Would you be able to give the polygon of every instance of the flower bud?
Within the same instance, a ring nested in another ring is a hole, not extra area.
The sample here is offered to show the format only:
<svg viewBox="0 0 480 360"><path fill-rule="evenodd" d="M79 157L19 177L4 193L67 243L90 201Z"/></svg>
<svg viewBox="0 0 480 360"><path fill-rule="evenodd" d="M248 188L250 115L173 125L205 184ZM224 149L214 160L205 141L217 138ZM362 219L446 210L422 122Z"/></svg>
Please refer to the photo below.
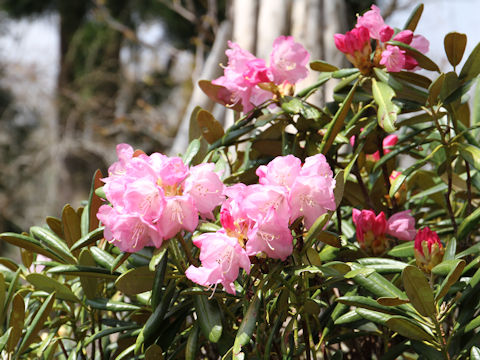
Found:
<svg viewBox="0 0 480 360"><path fill-rule="evenodd" d="M429 227L425 227L417 232L415 239L414 248L414 252L417 266L425 272L430 273L433 267L437 265L442 262L443 257L444 253L444 249L442 244L436 232L430 230Z"/></svg>

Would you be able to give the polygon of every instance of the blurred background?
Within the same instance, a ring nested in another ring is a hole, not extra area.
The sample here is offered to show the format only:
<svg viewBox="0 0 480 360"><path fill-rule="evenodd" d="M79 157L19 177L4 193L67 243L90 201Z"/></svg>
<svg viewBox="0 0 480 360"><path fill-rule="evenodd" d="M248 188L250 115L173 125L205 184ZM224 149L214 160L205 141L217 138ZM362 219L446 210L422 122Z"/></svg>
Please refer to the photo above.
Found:
<svg viewBox="0 0 480 360"><path fill-rule="evenodd" d="M405 0L379 0L375 2L363 0L89 0L0 0L0 231L24 231L36 223L42 223L47 215L58 216L65 202L77 208L87 196L94 171L99 167L106 175L106 168L116 159L115 144L126 142L149 153L155 151L176 155L185 150L188 143L188 121L194 106L199 105L210 111L226 125L232 122L232 114L209 101L195 84L201 79L214 79L224 71L218 64L226 64L225 49L230 39L260 57L268 57L273 40L280 35L292 35L310 51L313 59L322 59L339 66L349 66L333 44L333 33L349 31L354 25L357 15L375 3L381 8L387 24L401 28L419 1ZM468 34L467 55L480 40L477 26L480 0L424 0L425 10L416 32L429 38L431 45L429 54L445 71L450 71L443 50L443 38L450 30ZM313 99L318 105L329 99L327 88L324 94L319 94ZM317 75L313 73L300 87L314 81Z"/></svg>

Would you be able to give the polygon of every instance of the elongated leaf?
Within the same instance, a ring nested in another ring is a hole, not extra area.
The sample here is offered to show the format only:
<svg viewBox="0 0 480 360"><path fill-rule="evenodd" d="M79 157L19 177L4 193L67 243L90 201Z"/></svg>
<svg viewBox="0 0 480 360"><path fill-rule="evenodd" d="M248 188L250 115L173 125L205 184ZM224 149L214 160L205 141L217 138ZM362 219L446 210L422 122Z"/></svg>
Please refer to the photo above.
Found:
<svg viewBox="0 0 480 360"><path fill-rule="evenodd" d="M10 283L7 293L6 293L4 305L2 311L0 318L0 325L4 320L7 314L8 308L13 297L15 291L17 287L20 272L19 268L15 273L14 277Z"/></svg>
<svg viewBox="0 0 480 360"><path fill-rule="evenodd" d="M128 347L119 354L115 359L116 360L132 359L131 354L132 353L133 353L135 349L135 344L132 345Z"/></svg>
<svg viewBox="0 0 480 360"><path fill-rule="evenodd" d="M9 324L9 328L11 328L11 334L6 345L7 352L12 352L20 339L24 328L25 314L25 304L22 296L19 292L13 297L12 304L12 310L10 314Z"/></svg>
<svg viewBox="0 0 480 360"><path fill-rule="evenodd" d="M50 229L55 232L55 234L61 238L65 237L64 236L62 226L62 221L59 219L55 217L48 216L46 219L46 222Z"/></svg>
<svg viewBox="0 0 480 360"><path fill-rule="evenodd" d="M354 310L352 310L344 314L339 317L334 321L335 325L341 325L350 324L350 323L364 319L363 317Z"/></svg>
<svg viewBox="0 0 480 360"><path fill-rule="evenodd" d="M358 263L369 268L373 269L379 273L392 273L401 272L407 265L406 263L399 261L390 259L382 258L364 258L358 260Z"/></svg>
<svg viewBox="0 0 480 360"><path fill-rule="evenodd" d="M361 308L358 308L354 310L360 316L365 319L381 325L385 325L387 320L388 320L393 317L390 315L375 311Z"/></svg>
<svg viewBox="0 0 480 360"><path fill-rule="evenodd" d="M462 143L458 144L458 149L462 158L469 162L475 169L480 170L480 148L477 147L473 145L467 144L460 144Z"/></svg>
<svg viewBox="0 0 480 360"><path fill-rule="evenodd" d="M409 300L397 298L398 297L382 297L377 299L377 303L384 306L397 306L405 304L410 302Z"/></svg>
<svg viewBox="0 0 480 360"><path fill-rule="evenodd" d="M457 247L457 243L455 238L450 238L446 246L443 258L443 261L447 260L451 260L455 258L456 249Z"/></svg>
<svg viewBox="0 0 480 360"><path fill-rule="evenodd" d="M388 280L379 274L374 271L367 276L359 274L353 278L354 282L361 286L372 293L378 297L394 297L405 298L405 294L393 284Z"/></svg>
<svg viewBox="0 0 480 360"><path fill-rule="evenodd" d="M0 351L1 353L4 349L10 336L12 329L13 328L9 328L0 338Z"/></svg>
<svg viewBox="0 0 480 360"><path fill-rule="evenodd" d="M200 129L202 135L209 144L213 144L216 141L220 139L224 135L224 131L222 126L214 117L211 113L206 110L201 109L197 114L197 122Z"/></svg>
<svg viewBox="0 0 480 360"><path fill-rule="evenodd" d="M434 360L441 359L444 355L439 351L433 347L428 345L424 342L423 342L412 340L411 343L412 347L418 354L422 356L422 359L429 360Z"/></svg>
<svg viewBox="0 0 480 360"><path fill-rule="evenodd" d="M147 349L145 353L145 360L162 360L164 359L163 355L163 351L161 347L155 344L151 344Z"/></svg>
<svg viewBox="0 0 480 360"><path fill-rule="evenodd" d="M85 340L84 345L85 347L96 340L109 335L139 328L139 325L135 324L131 324L133 325L117 326L113 327L101 330L102 331L97 332L89 337Z"/></svg>
<svg viewBox="0 0 480 360"><path fill-rule="evenodd" d="M85 296L89 299L94 299L97 295L97 290L98 280L87 276L80 276L80 280ZM96 265L95 261L93 257L88 249L82 249L79 256L78 260L80 266L88 266L93 267Z"/></svg>
<svg viewBox="0 0 480 360"><path fill-rule="evenodd" d="M185 164L190 165L192 161L199 151L201 146L200 140L196 139L193 139L188 146L186 151L182 158Z"/></svg>
<svg viewBox="0 0 480 360"><path fill-rule="evenodd" d="M420 314L424 316L428 316L432 318L436 317L436 311L433 292L424 274L416 267L409 265L403 270L402 275L403 283L407 296L411 303Z"/></svg>
<svg viewBox="0 0 480 360"><path fill-rule="evenodd" d="M239 354L244 346L249 342L254 330L256 326L257 317L260 309L261 299L259 295L259 291L257 291L249 306L247 311L237 332L234 343L233 348L233 358L237 359Z"/></svg>
<svg viewBox="0 0 480 360"><path fill-rule="evenodd" d="M154 272L150 271L149 267L146 266L128 270L119 277L118 277L115 283L116 288L126 294L132 296L144 292L151 290L153 285L154 279Z"/></svg>
<svg viewBox="0 0 480 360"><path fill-rule="evenodd" d="M480 349L478 347L474 346L471 348L470 355L470 360L480 360Z"/></svg>
<svg viewBox="0 0 480 360"><path fill-rule="evenodd" d="M404 27L404 30L410 30L414 32L416 28L421 16L423 12L424 6L423 4L418 4L414 9L408 19Z"/></svg>
<svg viewBox="0 0 480 360"><path fill-rule="evenodd" d="M444 280L439 288L437 293L436 298L437 301L445 296L448 292L451 286L456 283L462 274L463 271L465 267L466 263L464 260L458 260L457 265L449 272L447 276Z"/></svg>
<svg viewBox="0 0 480 360"><path fill-rule="evenodd" d="M331 72L339 70L338 67L337 67L326 62L321 60L317 60L310 63L310 68L315 71L324 72Z"/></svg>
<svg viewBox="0 0 480 360"><path fill-rule="evenodd" d="M185 360L195 360L197 355L197 350L199 334L200 330L198 325L196 322L193 326L193 327L188 336L185 351Z"/></svg>
<svg viewBox="0 0 480 360"><path fill-rule="evenodd" d="M352 296L343 296L336 299L337 302L347 305L377 311L388 314L395 314L395 309L387 306L383 306L373 299L368 297L354 295Z"/></svg>
<svg viewBox="0 0 480 360"><path fill-rule="evenodd" d="M223 329L220 310L215 300L209 300L206 296L200 295L194 295L194 302L197 315L201 330L203 334L209 341L214 342L218 342L221 336Z"/></svg>
<svg viewBox="0 0 480 360"><path fill-rule="evenodd" d="M395 123L398 113L400 109L394 103L393 105L392 99L395 95L394 90L388 85L382 82L378 82L372 77L372 90L374 99L378 106L377 117L378 123L386 132L391 133L396 130Z"/></svg>
<svg viewBox="0 0 480 360"><path fill-rule="evenodd" d="M475 46L475 47L467 59L460 73L459 78L464 81L470 80L476 77L480 72L480 43Z"/></svg>
<svg viewBox="0 0 480 360"><path fill-rule="evenodd" d="M306 245L305 247L308 248L313 244L323 230L323 229L330 218L331 214L327 213L320 216L309 229L304 238L304 241Z"/></svg>
<svg viewBox="0 0 480 360"><path fill-rule="evenodd" d="M112 273L108 270L103 268L92 266L67 265L59 265L61 266L56 266L48 270L47 273L52 274L59 274L77 276L81 276L94 278L109 279L116 279L121 273Z"/></svg>
<svg viewBox="0 0 480 360"><path fill-rule="evenodd" d="M412 321L403 317L395 316L385 321L385 325L397 333L410 339L421 341L434 341L433 336L428 333L422 328L417 325Z"/></svg>
<svg viewBox="0 0 480 360"><path fill-rule="evenodd" d="M57 292L57 298L68 301L76 302L80 302L77 296L73 293L71 289L57 280L41 274L28 274L26 277L27 281L31 283L38 290L45 291L48 293Z"/></svg>
<svg viewBox="0 0 480 360"><path fill-rule="evenodd" d="M444 73L443 73L439 75L439 77L433 82L432 82L428 90L429 90L429 94L428 99L429 104L433 105L437 103L439 99L440 94L442 90L444 82L446 77ZM430 115L430 119L431 121L431 117Z"/></svg>
<svg viewBox="0 0 480 360"><path fill-rule="evenodd" d="M396 246L389 251L388 255L396 257L402 257L400 258L407 257L413 257L414 255L414 243L410 241L411 242L406 242Z"/></svg>
<svg viewBox="0 0 480 360"><path fill-rule="evenodd" d="M35 238L39 239L42 244L53 252L57 254L65 262L72 264L76 264L76 259L71 253L69 249L64 240L60 238L53 232L47 229L37 226L31 226L30 231Z"/></svg>
<svg viewBox="0 0 480 360"><path fill-rule="evenodd" d="M111 311L115 312L126 311L135 311L140 309L140 307L132 304L119 301L115 301L108 299L97 298L95 299L86 299L85 304L95 309Z"/></svg>
<svg viewBox="0 0 480 360"><path fill-rule="evenodd" d="M470 233L474 230L478 228L478 225L480 221L480 208L477 208L474 212L464 219L458 228L457 235L457 240L460 242L464 241Z"/></svg>
<svg viewBox="0 0 480 360"><path fill-rule="evenodd" d="M5 309L6 311L5 303L7 292L7 290L4 276L0 272L0 315L1 313L3 318L3 315Z"/></svg>
<svg viewBox="0 0 480 360"><path fill-rule="evenodd" d="M350 106L357 87L357 81L349 92L347 96L339 108L334 117L330 123L327 129L325 136L320 145L319 150L322 154L327 154L337 135L344 126L344 122L350 109Z"/></svg>
<svg viewBox="0 0 480 360"><path fill-rule="evenodd" d="M432 273L436 275L446 276L454 269L459 265L457 264L463 260L456 259L452 259L450 260L446 260L437 265L432 269Z"/></svg>
<svg viewBox="0 0 480 360"><path fill-rule="evenodd" d="M55 300L55 293L53 292L47 297L31 322L26 329L26 332L18 348L17 354L20 354L33 342L39 331L43 328L45 323L52 308Z"/></svg>
<svg viewBox="0 0 480 360"><path fill-rule="evenodd" d="M41 254L53 260L63 262L63 259L49 249L45 249L38 240L29 236L13 233L7 232L9 233L4 233L0 234L0 239L1 239L15 246L25 249L34 253Z"/></svg>
<svg viewBox="0 0 480 360"><path fill-rule="evenodd" d="M167 268L168 260L168 249L164 249L166 250L161 253L163 254L158 265L156 269L153 283L152 288L151 305L154 310L157 307L162 299L163 293L162 287L164 286L165 280L165 276Z"/></svg>
<svg viewBox="0 0 480 360"><path fill-rule="evenodd" d="M101 227L96 229L81 237L76 243L72 245L71 250L73 251L89 245L93 244L100 239L104 237L103 236L104 227Z"/></svg>
<svg viewBox="0 0 480 360"><path fill-rule="evenodd" d="M115 258L110 254L104 250L101 249L95 246L91 246L90 250L94 259L95 259L96 263L100 265L106 269L110 269L112 264L115 262ZM126 270L124 267L122 268Z"/></svg>
<svg viewBox="0 0 480 360"><path fill-rule="evenodd" d="M467 41L467 37L464 33L451 32L446 35L444 39L444 46L445 50L448 60L453 67L457 66L461 61L466 47Z"/></svg>

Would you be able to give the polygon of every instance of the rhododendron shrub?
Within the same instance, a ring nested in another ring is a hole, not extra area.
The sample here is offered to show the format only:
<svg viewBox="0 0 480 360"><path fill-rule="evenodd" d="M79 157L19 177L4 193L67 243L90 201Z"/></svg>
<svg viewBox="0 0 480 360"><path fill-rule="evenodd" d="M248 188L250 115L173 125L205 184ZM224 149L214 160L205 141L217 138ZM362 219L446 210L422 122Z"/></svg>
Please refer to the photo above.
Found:
<svg viewBox="0 0 480 360"><path fill-rule="evenodd" d="M260 59L230 41L223 76L198 82L205 94L235 113L235 123L226 130L209 111L197 107L191 116L189 145L182 157L153 153L149 155L126 144L117 145L117 158L105 176L95 173L89 197L78 209L66 204L59 217L47 217L45 226L32 226L28 232L0 234L1 239L20 248L21 263L0 257L0 326L0 350L2 358L119 359L457 359L479 359L480 257L480 146L478 135L480 44L463 60L467 35L448 33L444 40L446 60L440 67L426 55L429 42L415 31L424 7L417 7L403 28L395 29L386 24L378 8L374 6L358 15L355 28L330 39L355 67L343 69L316 58L308 65L309 53L291 35L277 38L268 59ZM297 83L311 71L318 71L318 82L302 90ZM311 94L322 91L331 101L325 104L312 103Z"/></svg>

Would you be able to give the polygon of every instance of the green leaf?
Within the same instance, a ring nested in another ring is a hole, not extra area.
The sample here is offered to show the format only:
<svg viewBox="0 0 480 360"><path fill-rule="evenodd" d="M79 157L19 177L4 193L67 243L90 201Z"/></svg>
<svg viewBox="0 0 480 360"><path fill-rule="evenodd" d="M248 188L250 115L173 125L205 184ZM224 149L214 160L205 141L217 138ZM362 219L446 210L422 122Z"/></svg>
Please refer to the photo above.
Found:
<svg viewBox="0 0 480 360"><path fill-rule="evenodd" d="M458 259L453 259L449 260L445 260L443 261L432 269L432 273L436 275L445 276L446 276L454 269L455 269L462 260Z"/></svg>
<svg viewBox="0 0 480 360"><path fill-rule="evenodd" d="M399 47L407 51L407 54L415 58L418 62L419 66L426 70L435 71L439 73L441 72L437 64L435 63L429 58L416 49L406 44L399 41L389 41L385 44L390 45L394 45Z"/></svg>
<svg viewBox="0 0 480 360"><path fill-rule="evenodd" d="M464 33L451 32L446 35L444 39L444 46L445 50L448 60L453 67L457 66L461 61L466 47L467 41L467 37Z"/></svg>
<svg viewBox="0 0 480 360"><path fill-rule="evenodd" d="M395 91L388 85L382 82L378 82L372 77L372 90L374 99L378 106L377 115L378 123L386 132L391 133L396 130L395 123L398 113L400 109L394 103L393 105L392 99L395 95Z"/></svg>
<svg viewBox="0 0 480 360"><path fill-rule="evenodd" d="M480 360L480 349L478 347L474 346L472 346L470 353L470 360Z"/></svg>
<svg viewBox="0 0 480 360"><path fill-rule="evenodd" d="M3 307L0 318L0 324L2 324L8 312L8 308L12 299L17 286L18 281L20 272L19 268L15 273L14 277L13 278L10 283L8 290L6 294L5 299Z"/></svg>
<svg viewBox="0 0 480 360"><path fill-rule="evenodd" d="M313 225L310 228L306 234L304 238L305 248L310 248L315 241L323 230L323 229L330 218L331 217L331 213L326 213L317 218Z"/></svg>
<svg viewBox="0 0 480 360"><path fill-rule="evenodd" d="M140 267L131 269L124 273L115 281L115 285L117 289L130 296L131 296L151 290L153 286L154 280L154 272L150 271L149 266Z"/></svg>
<svg viewBox="0 0 480 360"><path fill-rule="evenodd" d="M357 260L360 264L376 271L381 274L382 273L395 273L400 272L408 265L405 263L400 261L384 258L364 258Z"/></svg>
<svg viewBox="0 0 480 360"><path fill-rule="evenodd" d="M339 70L338 67L337 67L326 62L321 60L315 60L317 61L310 62L310 68L315 71L324 72L331 72Z"/></svg>
<svg viewBox="0 0 480 360"><path fill-rule="evenodd" d="M416 267L409 265L403 270L402 275L403 283L407 296L411 303L420 314L432 318L436 317L436 311L433 292L423 272Z"/></svg>
<svg viewBox="0 0 480 360"><path fill-rule="evenodd" d="M154 282L153 283L152 288L151 305L154 310L159 304L161 300L163 293L162 289L164 284L168 261L168 249L164 249L166 250L162 252L162 256L160 260L158 265L155 270Z"/></svg>
<svg viewBox="0 0 480 360"><path fill-rule="evenodd" d="M11 334L6 345L7 352L13 352L17 344L21 337L24 328L25 314L25 303L21 294L17 293L13 298L12 303L12 307L8 326L11 330Z"/></svg>
<svg viewBox="0 0 480 360"><path fill-rule="evenodd" d="M214 299L210 300L204 295L194 295L194 302L197 315L201 330L204 336L210 341L215 343L218 342L221 336L223 329L221 318L221 313L217 303Z"/></svg>
<svg viewBox="0 0 480 360"><path fill-rule="evenodd" d="M75 276L82 276L94 278L107 279L116 279L120 273L114 273L112 274L109 270L102 268L94 266L65 265L64 265L59 265L61 266L56 266L48 270L47 273L52 274L59 274Z"/></svg>
<svg viewBox="0 0 480 360"><path fill-rule="evenodd" d="M365 319L381 325L385 325L387 320L392 319L392 315L387 314L376 311L360 308L358 308L354 311L363 318Z"/></svg>
<svg viewBox="0 0 480 360"><path fill-rule="evenodd" d="M63 239L59 238L55 233L47 229L37 226L31 226L30 231L35 238L39 239L42 244L53 252L57 254L63 261L71 264L77 263L75 257L71 254L70 250L66 244Z"/></svg>
<svg viewBox="0 0 480 360"><path fill-rule="evenodd" d="M459 78L464 81L470 80L476 77L480 72L480 43L475 46L475 47L467 59L459 75Z"/></svg>
<svg viewBox="0 0 480 360"><path fill-rule="evenodd" d="M48 293L57 292L57 298L68 301L77 302L81 302L78 298L72 291L72 290L65 285L54 279L44 275L35 273L33 273L26 276L27 281L31 283L38 290L44 291Z"/></svg>
<svg viewBox="0 0 480 360"><path fill-rule="evenodd" d="M443 72L435 81L431 83L430 87L428 89L429 93L428 100L429 104L432 105L436 104L439 100L439 98L441 91L442 91L446 76ZM431 121L431 115L427 114L429 117Z"/></svg>
<svg viewBox="0 0 480 360"><path fill-rule="evenodd" d="M98 283L97 279L93 279L86 276L80 275L80 282L85 295L89 299L94 299L97 295L97 287ZM96 265L95 261L93 257L88 249L82 249L79 256L78 261L80 266L88 266L93 267Z"/></svg>
<svg viewBox="0 0 480 360"><path fill-rule="evenodd" d="M95 299L86 299L85 304L95 309L111 311L115 312L128 311L136 311L141 309L139 306L132 304L119 301L110 300L110 299L97 298Z"/></svg>
<svg viewBox="0 0 480 360"><path fill-rule="evenodd" d="M458 260L457 264L448 274L440 286L437 293L436 298L437 301L444 297L448 292L451 286L456 283L462 274L464 269L467 263L463 260Z"/></svg>
<svg viewBox="0 0 480 360"><path fill-rule="evenodd" d="M254 296L255 297L249 301L251 301L246 313L238 330L236 335L233 347L233 359L237 359L239 357L237 356L241 351L243 346L244 346L249 342L255 328L256 328L256 324L261 302L260 293L260 288Z"/></svg>
<svg viewBox="0 0 480 360"><path fill-rule="evenodd" d="M340 170L335 176L335 184L334 195L336 207L338 208L342 200L343 196L345 183L345 179L344 174L345 176L345 172L344 170Z"/></svg>
<svg viewBox="0 0 480 360"><path fill-rule="evenodd" d="M46 222L47 224L50 228L53 231L61 238L65 237L64 236L62 226L62 221L59 219L55 217L48 216L46 219Z"/></svg>
<svg viewBox="0 0 480 360"><path fill-rule="evenodd" d="M12 328L9 328L0 338L0 351L1 353L4 349L10 336L10 334L12 330Z"/></svg>
<svg viewBox="0 0 480 360"><path fill-rule="evenodd" d="M480 221L480 208L477 208L474 212L464 219L458 228L457 235L457 241L462 242L467 238L467 237L473 230L478 229L478 225Z"/></svg>
<svg viewBox="0 0 480 360"><path fill-rule="evenodd" d="M350 324L350 323L364 319L363 317L354 310L352 310L337 318L334 322L335 325L341 325Z"/></svg>
<svg viewBox="0 0 480 360"><path fill-rule="evenodd" d="M136 344L134 344L128 347L119 354L115 359L116 360L132 359L131 353L133 353L135 349Z"/></svg>
<svg viewBox="0 0 480 360"><path fill-rule="evenodd" d="M9 232L0 234L0 239L1 239L13 245L27 250L34 253L41 254L51 259L56 261L63 262L63 259L49 249L45 249L38 240L29 236L12 233Z"/></svg>
<svg viewBox="0 0 480 360"><path fill-rule="evenodd" d="M418 4L414 9L408 19L404 27L404 30L410 30L414 32L416 28L421 16L423 12L424 6L423 4Z"/></svg>
<svg viewBox="0 0 480 360"><path fill-rule="evenodd" d="M199 334L200 330L198 325L196 322L189 333L185 350L185 360L195 360L197 357L197 351Z"/></svg>
<svg viewBox="0 0 480 360"><path fill-rule="evenodd" d="M90 249L91 253L97 264L98 264L106 269L111 269L111 265L115 263L115 258L110 254L104 250L101 249L95 246L91 246ZM127 269L123 266L120 267L125 271Z"/></svg>
<svg viewBox="0 0 480 360"><path fill-rule="evenodd" d="M39 331L43 328L46 321L50 313L54 303L55 299L55 291L47 297L31 322L26 329L26 332L18 348L17 354L20 354L33 342Z"/></svg>
<svg viewBox="0 0 480 360"><path fill-rule="evenodd" d="M86 339L83 345L86 347L87 346L94 341L103 337L108 336L112 334L118 333L129 330L138 329L140 325L134 324L130 325L120 326L117 326L105 329L102 330L93 334L87 338Z"/></svg>
<svg viewBox="0 0 480 360"><path fill-rule="evenodd" d="M409 319L402 317L398 316L394 316L387 320L386 319L385 325L392 330L407 338L420 341L434 341L434 338L422 328L415 323Z"/></svg>
<svg viewBox="0 0 480 360"><path fill-rule="evenodd" d="M352 87L347 96L340 106L331 122L329 124L327 128L326 133L319 147L319 152L325 155L328 151L333 143L337 135L344 126L344 122L350 110L350 106L357 87L357 83L356 81L353 87Z"/></svg>
<svg viewBox="0 0 480 360"><path fill-rule="evenodd" d="M452 237L452 238L449 239L444 252L443 261L450 260L455 258L455 256L457 245L456 239Z"/></svg>
<svg viewBox="0 0 480 360"><path fill-rule="evenodd" d="M98 240L103 238L103 234L104 228L103 226L101 227L96 229L90 232L83 236L76 242L72 245L71 250L73 251L84 247L93 244Z"/></svg>
<svg viewBox="0 0 480 360"><path fill-rule="evenodd" d="M397 297L381 297L376 300L378 304L385 306L397 306L409 303L410 301L405 299L401 299Z"/></svg>
<svg viewBox="0 0 480 360"><path fill-rule="evenodd" d="M421 342L413 340L414 341L411 341L412 348L413 348L415 352L422 356L421 359L430 360L437 360L442 358L443 354L439 351L430 345L428 345L424 342Z"/></svg>
<svg viewBox="0 0 480 360"><path fill-rule="evenodd" d="M404 293L399 289L390 281L381 275L374 271L366 276L359 274L353 277L353 281L362 287L378 297L394 297L405 298ZM358 268L361 266L353 266L356 264L352 264L352 268Z"/></svg>
<svg viewBox="0 0 480 360"><path fill-rule="evenodd" d="M81 217L81 232L82 236L84 236L98 227L99 221L96 215L99 208L103 202L98 195L95 194L95 190L103 185L101 178L103 177L100 170L96 170L93 176L90 189L89 196L87 204L83 210Z"/></svg>
<svg viewBox="0 0 480 360"><path fill-rule="evenodd" d="M62 232L64 235L65 241L69 248L71 248L73 244L81 238L81 221L80 217L72 207L68 204L64 206L62 213Z"/></svg>
<svg viewBox="0 0 480 360"><path fill-rule="evenodd" d="M200 140L196 139L195 139L190 142L190 143L187 148L187 149L182 158L184 163L188 165L190 165L192 161L199 151L201 146L201 144Z"/></svg>
<svg viewBox="0 0 480 360"><path fill-rule="evenodd" d="M414 244L411 240L410 242L406 242L396 246L391 249L388 253L388 255L395 257L405 258L408 257L413 257L414 255Z"/></svg>
<svg viewBox="0 0 480 360"><path fill-rule="evenodd" d="M162 360L164 359L163 355L163 351L161 347L155 344L151 344L147 349L145 353L145 360Z"/></svg>
<svg viewBox="0 0 480 360"><path fill-rule="evenodd" d="M464 159L470 163L475 169L480 170L480 148L477 147L473 145L459 143L457 145L459 152L463 159Z"/></svg>
<svg viewBox="0 0 480 360"><path fill-rule="evenodd" d="M345 305L368 309L377 311L388 314L393 314L396 310L390 307L381 305L375 300L371 298L362 296L343 296L336 299L336 301Z"/></svg>
<svg viewBox="0 0 480 360"><path fill-rule="evenodd" d="M339 79L351 76L351 75L355 75L359 76L360 74L359 70L355 68L348 68L344 69L341 69L334 72L333 71L332 77L336 79Z"/></svg>
<svg viewBox="0 0 480 360"><path fill-rule="evenodd" d="M198 111L196 119L201 133L203 137L209 144L213 144L216 141L222 138L224 134L224 130L222 125L217 121L211 113L206 110L202 109L202 110Z"/></svg>

